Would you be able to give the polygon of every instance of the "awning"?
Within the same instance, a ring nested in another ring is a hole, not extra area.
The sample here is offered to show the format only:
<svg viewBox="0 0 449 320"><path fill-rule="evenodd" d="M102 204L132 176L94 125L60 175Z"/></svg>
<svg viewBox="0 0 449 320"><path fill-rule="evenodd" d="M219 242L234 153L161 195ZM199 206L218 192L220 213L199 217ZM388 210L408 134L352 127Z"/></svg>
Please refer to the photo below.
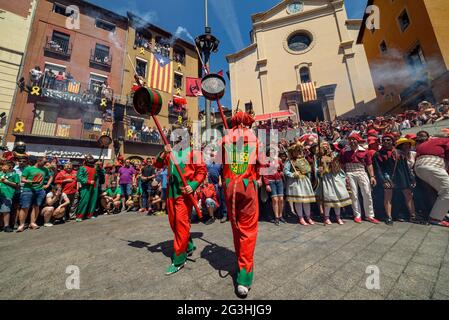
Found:
<svg viewBox="0 0 449 320"><path fill-rule="evenodd" d="M178 105L182 106L187 105L187 101L186 98L177 96L173 96L173 102Z"/></svg>
<svg viewBox="0 0 449 320"><path fill-rule="evenodd" d="M285 111L282 111L269 114L258 115L255 117L255 121L267 121L271 119L271 120L279 118L285 118L297 115L295 113L289 110Z"/></svg>

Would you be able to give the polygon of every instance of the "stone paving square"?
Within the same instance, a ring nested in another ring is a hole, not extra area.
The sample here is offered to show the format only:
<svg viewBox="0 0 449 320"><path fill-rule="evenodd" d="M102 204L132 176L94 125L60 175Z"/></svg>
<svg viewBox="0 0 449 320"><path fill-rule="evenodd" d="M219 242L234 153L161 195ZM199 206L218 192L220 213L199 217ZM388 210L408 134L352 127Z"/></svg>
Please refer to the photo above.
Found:
<svg viewBox="0 0 449 320"><path fill-rule="evenodd" d="M166 216L142 216L136 213L124 213L114 216L104 216L80 223L73 222L33 231L28 230L21 234L10 234L0 233L0 299L130 299L216 299L223 300L238 299L234 292L233 276L236 272L236 260L233 249L231 227L218 221L209 226L199 223L193 224L191 230L197 249L183 270L171 276L163 275L172 254L172 234ZM359 225L349 220L342 226L335 224L326 227L319 223L314 226L301 226L292 222L278 226L261 220L255 256L255 273L253 286L247 299L292 299L296 300L357 299L375 300L388 299L449 299L449 230L439 227L396 222L392 228L383 224L375 225L365 222ZM71 275L65 271L68 266L77 266L80 271L80 290L70 290L66 289L66 279ZM366 285L368 266L378 266L380 273L380 288L369 290Z"/></svg>

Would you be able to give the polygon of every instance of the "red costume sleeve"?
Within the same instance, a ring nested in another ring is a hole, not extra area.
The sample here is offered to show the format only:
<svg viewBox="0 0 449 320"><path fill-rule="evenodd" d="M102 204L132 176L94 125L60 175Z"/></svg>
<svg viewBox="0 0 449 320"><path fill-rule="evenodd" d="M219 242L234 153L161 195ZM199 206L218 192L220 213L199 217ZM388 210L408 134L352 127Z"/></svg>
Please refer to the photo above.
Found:
<svg viewBox="0 0 449 320"><path fill-rule="evenodd" d="M160 153L159 153L156 159L157 160L153 162L155 163L153 164L155 168L162 169L167 166L169 166L170 156L169 154L166 154L165 157L162 157L163 152L162 152Z"/></svg>
<svg viewBox="0 0 449 320"><path fill-rule="evenodd" d="M207 168L204 162L201 152L193 152L193 150L190 154L191 164L187 165L192 169L193 173L188 175L186 174L186 177L187 183L193 190L194 191L203 183L206 178L207 174ZM187 173L187 169L186 172Z"/></svg>

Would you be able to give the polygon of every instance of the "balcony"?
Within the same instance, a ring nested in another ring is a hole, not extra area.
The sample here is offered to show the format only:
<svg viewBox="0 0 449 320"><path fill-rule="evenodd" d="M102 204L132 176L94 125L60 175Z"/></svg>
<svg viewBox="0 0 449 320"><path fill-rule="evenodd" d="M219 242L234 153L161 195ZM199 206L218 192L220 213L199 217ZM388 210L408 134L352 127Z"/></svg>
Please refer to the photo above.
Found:
<svg viewBox="0 0 449 320"><path fill-rule="evenodd" d="M89 60L91 67L105 70L110 71L112 64L112 55L103 51L94 49L91 50L90 60Z"/></svg>
<svg viewBox="0 0 449 320"><path fill-rule="evenodd" d="M149 144L154 144L160 145L164 144L158 132L153 132L133 131L132 129L128 129L125 133L126 133L126 136L124 137L126 142L133 142Z"/></svg>
<svg viewBox="0 0 449 320"><path fill-rule="evenodd" d="M68 40L56 38L56 37L50 38L52 37L47 36L44 48L44 52L47 56L51 56L57 58L68 60L70 59L72 51L72 44Z"/></svg>
<svg viewBox="0 0 449 320"><path fill-rule="evenodd" d="M40 100L50 100L53 102L58 102L62 106L68 103L74 103L88 107L96 107L103 112L111 110L114 98L114 93L113 89L103 83L98 82L91 79L90 83L80 82L75 79L68 74L58 75L58 77L53 73L46 70L40 78L33 81L29 77L28 82L23 78L18 83L19 89L28 93L28 102L34 103ZM112 121L112 110L110 116L104 121ZM106 98L106 106L101 99Z"/></svg>
<svg viewBox="0 0 449 320"><path fill-rule="evenodd" d="M32 138L34 143L39 143L44 145L51 144L50 140L70 140L63 143L63 144L78 146L82 145L87 146L97 146L97 140L108 127L106 124L100 125L85 123L81 123L81 119L77 124L65 122L61 119L58 119L58 122L52 122L39 116L35 116L34 118L16 118L16 120L13 124L13 134L17 136Z"/></svg>

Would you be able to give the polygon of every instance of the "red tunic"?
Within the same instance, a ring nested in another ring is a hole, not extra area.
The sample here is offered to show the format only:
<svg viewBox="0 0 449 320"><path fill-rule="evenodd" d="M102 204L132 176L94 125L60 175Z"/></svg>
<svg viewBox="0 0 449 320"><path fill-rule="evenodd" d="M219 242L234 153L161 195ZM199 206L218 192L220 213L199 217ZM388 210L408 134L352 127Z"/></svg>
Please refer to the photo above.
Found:
<svg viewBox="0 0 449 320"><path fill-rule="evenodd" d="M187 149L183 151L181 156L178 156L177 152L173 151L184 177L193 190L194 192L203 182L207 174L207 169L204 163L201 152L197 151L191 151ZM174 189L169 192L169 197L175 196L173 197L181 196L180 187L182 187L181 178L175 179L178 177L178 173L171 160L168 153L163 160L159 155L154 163L154 167L161 169L167 166L168 168L168 181L177 181L176 185L173 185ZM169 190L172 183L169 183Z"/></svg>
<svg viewBox="0 0 449 320"><path fill-rule="evenodd" d="M258 159L259 144L257 138L251 130L242 127L230 130L227 135L223 138L222 143L223 175L225 179L225 198L233 233L234 245L237 257L239 268L239 273L237 279L237 283L247 286L251 285L253 276L254 254L258 229L258 219L259 213L257 180L259 179L259 169L261 165ZM243 143L237 143L243 139Z"/></svg>
<svg viewBox="0 0 449 320"><path fill-rule="evenodd" d="M95 166L92 167L88 166L84 166L85 169L87 173L87 185L91 185L95 186L96 182L96 173L97 171Z"/></svg>
<svg viewBox="0 0 449 320"><path fill-rule="evenodd" d="M417 152L417 157L427 155L431 156L435 156L449 160L449 138L432 138L427 141L417 146L416 150Z"/></svg>
<svg viewBox="0 0 449 320"><path fill-rule="evenodd" d="M345 149L341 151L340 158L341 163L344 165L348 163L360 163L366 166L372 165L372 159L369 154L367 150L356 150L355 153L352 149L346 150L348 149Z"/></svg>
<svg viewBox="0 0 449 320"><path fill-rule="evenodd" d="M184 263L186 258L186 254L190 239L190 220L193 204L190 197L182 194L181 186L183 188L182 181L168 153L163 159L160 154L154 163L155 168L168 167L168 189L166 203L170 225L174 235L174 255L173 262L176 265ZM202 158L201 152L195 152L187 149L180 152L173 151L173 155L178 163L185 179L187 183L195 192L205 179L207 174L207 169Z"/></svg>

